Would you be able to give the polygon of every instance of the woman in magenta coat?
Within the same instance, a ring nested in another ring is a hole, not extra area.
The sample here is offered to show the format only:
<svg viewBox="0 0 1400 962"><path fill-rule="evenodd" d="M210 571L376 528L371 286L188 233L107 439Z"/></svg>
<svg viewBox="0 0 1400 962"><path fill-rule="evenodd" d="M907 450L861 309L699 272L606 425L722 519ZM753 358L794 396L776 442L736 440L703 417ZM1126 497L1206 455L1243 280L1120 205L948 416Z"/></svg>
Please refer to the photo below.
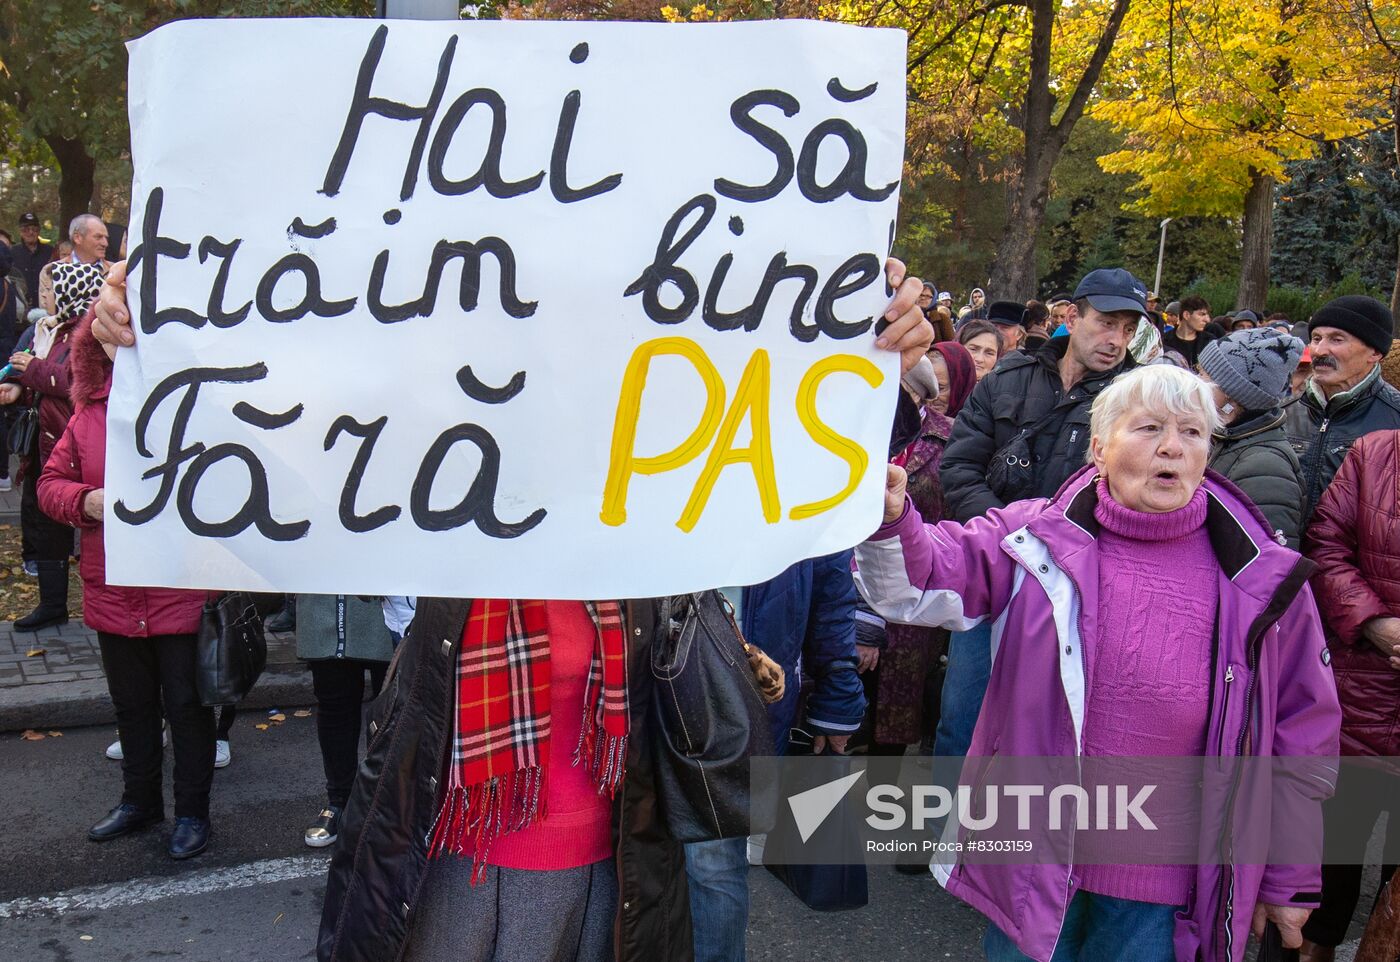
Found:
<svg viewBox="0 0 1400 962"><path fill-rule="evenodd" d="M71 338L70 379L75 412L49 458L37 485L40 507L52 519L81 529L85 624L98 632L103 665L116 713L122 751L123 791L120 803L88 831L91 841L107 841L163 821L162 762L162 706L169 721L174 750L175 827L168 853L177 860L197 855L206 848L210 837L209 796L213 775L215 728L212 709L202 706L195 685L195 641L206 593L186 590L116 586L106 583L103 533L106 420L113 361L91 335L91 313L81 319Z"/></svg>

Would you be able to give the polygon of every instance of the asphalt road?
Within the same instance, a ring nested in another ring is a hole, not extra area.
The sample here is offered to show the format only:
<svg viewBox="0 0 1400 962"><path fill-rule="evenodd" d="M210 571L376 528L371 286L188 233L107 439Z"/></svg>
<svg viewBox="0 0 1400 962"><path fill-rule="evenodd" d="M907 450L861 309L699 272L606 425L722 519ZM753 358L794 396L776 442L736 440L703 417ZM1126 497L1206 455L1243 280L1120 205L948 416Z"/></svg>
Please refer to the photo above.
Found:
<svg viewBox="0 0 1400 962"><path fill-rule="evenodd" d="M86 828L116 803L120 790L119 763L106 760L102 751L116 735L110 727L66 730L61 737L28 742L12 734L0 737L0 804L8 823L0 838L0 957L5 962L127 962L131 960L229 960L267 962L314 958L314 940L324 888L325 853L304 847L300 833L322 804L323 783L312 718L287 717L284 723L259 732L253 724L267 721L262 713L240 715L233 732L233 764L216 773L211 812L215 834L209 852L184 864L171 861L163 851L172 821L148 832L98 846L85 840ZM751 869L752 911L747 934L751 962L800 962L829 959L893 962L980 958L981 918L945 895L931 878L901 876L886 866L871 869L871 905L856 911L827 914L808 911L763 869Z"/></svg>

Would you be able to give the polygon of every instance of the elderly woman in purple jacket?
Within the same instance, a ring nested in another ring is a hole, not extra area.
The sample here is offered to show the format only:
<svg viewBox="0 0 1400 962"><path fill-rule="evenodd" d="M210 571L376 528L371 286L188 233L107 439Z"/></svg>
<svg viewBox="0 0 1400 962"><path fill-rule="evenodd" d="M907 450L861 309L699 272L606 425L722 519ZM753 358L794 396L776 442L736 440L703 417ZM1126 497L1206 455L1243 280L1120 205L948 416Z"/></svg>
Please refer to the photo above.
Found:
<svg viewBox="0 0 1400 962"><path fill-rule="evenodd" d="M1124 375L1096 398L1091 415L1091 463L1066 482L1054 498L1018 502L967 523L923 524L908 503L902 469L889 468L884 525L856 551L858 588L887 620L965 630L985 620L992 622L993 671L969 756L1032 757L1098 758L1280 756L1322 759L1337 755L1340 711L1315 605L1306 583L1312 564L1274 541L1262 516L1237 489L1205 468L1217 416L1208 387L1188 371L1150 365ZM1277 925L1285 945L1296 946L1321 884L1318 864L1241 864L1232 853L1205 865L1100 865L1069 857L1070 864L982 864L961 858L933 868L946 889L991 919L984 947L991 960L1233 960L1243 959L1249 932L1262 933L1267 920ZM1331 793L1335 770L1319 762L1308 773L1273 779L1268 819L1296 834L1321 838L1320 802ZM1215 840L1247 821L1234 794L1211 816L1195 793L1183 805L1200 851L1219 851Z"/></svg>

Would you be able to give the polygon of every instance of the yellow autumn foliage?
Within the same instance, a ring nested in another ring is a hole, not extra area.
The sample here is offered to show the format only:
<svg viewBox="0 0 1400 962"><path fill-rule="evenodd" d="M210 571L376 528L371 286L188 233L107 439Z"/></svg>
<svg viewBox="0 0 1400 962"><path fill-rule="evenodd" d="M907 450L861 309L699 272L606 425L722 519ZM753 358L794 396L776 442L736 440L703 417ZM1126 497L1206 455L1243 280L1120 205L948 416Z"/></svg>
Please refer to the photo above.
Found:
<svg viewBox="0 0 1400 962"><path fill-rule="evenodd" d="M1315 155L1319 141L1346 138L1384 124L1386 91L1368 57L1375 38L1368 37L1340 0L1135 0L1090 114L1111 123L1126 137L1126 148L1099 158L1104 171L1135 175L1140 196L1134 207L1147 215L1239 215L1249 185L1257 174L1283 179L1285 163Z"/></svg>

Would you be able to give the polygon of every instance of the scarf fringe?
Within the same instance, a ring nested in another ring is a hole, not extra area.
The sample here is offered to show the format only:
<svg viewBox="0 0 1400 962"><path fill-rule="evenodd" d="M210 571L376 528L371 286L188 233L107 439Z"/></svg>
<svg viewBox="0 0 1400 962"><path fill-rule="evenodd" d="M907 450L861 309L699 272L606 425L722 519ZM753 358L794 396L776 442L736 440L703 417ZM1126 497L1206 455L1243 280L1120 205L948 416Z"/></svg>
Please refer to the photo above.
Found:
<svg viewBox="0 0 1400 962"><path fill-rule="evenodd" d="M580 739L572 760L573 765L583 764L601 794L606 793L609 798L613 798L625 772L628 735L604 733L604 737L598 738L599 726L592 713L588 713L580 733Z"/></svg>
<svg viewBox="0 0 1400 962"><path fill-rule="evenodd" d="M484 878L487 858L494 841L502 835L521 830L546 816L546 792L547 770L542 766L532 766L470 786L454 785L448 788L431 833L428 858L436 858L446 855L465 856L470 849L473 865L470 884L475 885Z"/></svg>

